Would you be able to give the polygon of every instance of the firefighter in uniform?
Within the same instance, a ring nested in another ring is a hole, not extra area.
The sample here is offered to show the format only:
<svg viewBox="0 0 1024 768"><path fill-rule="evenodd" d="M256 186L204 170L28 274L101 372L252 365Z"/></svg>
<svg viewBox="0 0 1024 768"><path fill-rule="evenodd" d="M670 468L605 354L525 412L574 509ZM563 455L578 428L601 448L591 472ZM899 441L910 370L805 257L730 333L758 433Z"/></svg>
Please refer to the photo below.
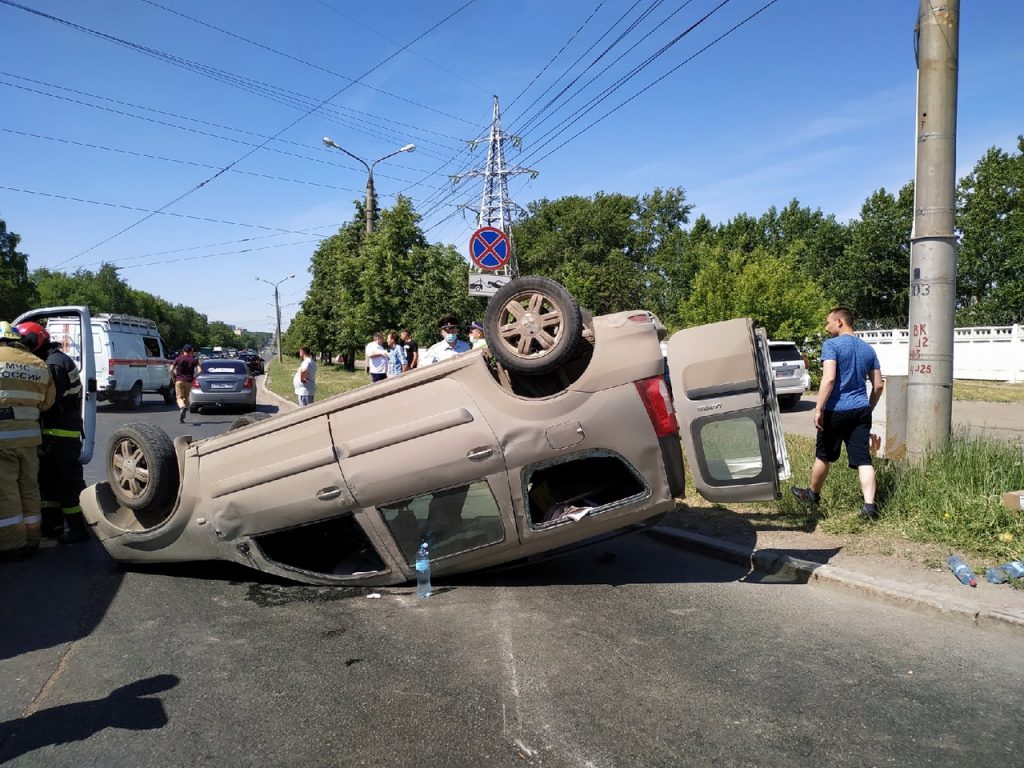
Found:
<svg viewBox="0 0 1024 768"><path fill-rule="evenodd" d="M39 486L42 499L42 537L57 538L61 544L79 543L88 539L88 534L78 498L85 487L83 469L80 460L83 425L81 411L83 393L79 370L71 358L62 351L58 343L52 343L48 331L36 322L24 322L14 328L21 336L23 345L45 362L55 386L56 395L53 407L42 414L42 447L40 453Z"/></svg>
<svg viewBox="0 0 1024 768"><path fill-rule="evenodd" d="M8 322L0 322L0 559L11 559L32 554L38 547L40 539L40 496L38 482L39 461L37 451L41 438L39 422L40 412L51 407L55 399L55 387L46 365L22 345L20 336Z"/></svg>

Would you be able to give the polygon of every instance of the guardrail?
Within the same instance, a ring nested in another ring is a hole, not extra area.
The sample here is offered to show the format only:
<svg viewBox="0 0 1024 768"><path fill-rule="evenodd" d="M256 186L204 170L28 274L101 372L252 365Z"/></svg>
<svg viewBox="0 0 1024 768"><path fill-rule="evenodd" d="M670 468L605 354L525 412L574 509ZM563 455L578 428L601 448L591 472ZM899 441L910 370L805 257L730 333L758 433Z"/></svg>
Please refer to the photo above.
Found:
<svg viewBox="0 0 1024 768"><path fill-rule="evenodd" d="M966 379L1000 381L1016 383L1024 382L1024 328L1019 324L1008 326L967 327L954 329L953 375L955 379ZM864 331L856 332L859 336L872 346L878 356L883 375L907 376L910 338L909 328L900 329Z"/></svg>

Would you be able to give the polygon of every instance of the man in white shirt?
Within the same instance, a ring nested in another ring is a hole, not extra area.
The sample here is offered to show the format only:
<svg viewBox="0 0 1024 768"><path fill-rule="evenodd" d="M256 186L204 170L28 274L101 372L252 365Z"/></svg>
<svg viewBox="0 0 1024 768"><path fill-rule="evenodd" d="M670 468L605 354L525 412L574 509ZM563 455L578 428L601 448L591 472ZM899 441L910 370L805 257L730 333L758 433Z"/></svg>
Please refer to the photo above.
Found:
<svg viewBox="0 0 1024 768"><path fill-rule="evenodd" d="M315 397L315 379L317 366L308 346L302 346L299 350L301 362L293 378L294 391L297 396L299 405L304 406L311 404Z"/></svg>
<svg viewBox="0 0 1024 768"><path fill-rule="evenodd" d="M383 339L382 334L378 332L373 335L373 340L365 346L365 357L368 371L372 382L380 381L386 378L388 359L388 353L386 348L382 345Z"/></svg>
<svg viewBox="0 0 1024 768"><path fill-rule="evenodd" d="M446 315L441 320L439 325L443 340L431 346L421 357L421 365L429 365L471 350L471 345L467 342L458 338L459 325L457 317L451 315Z"/></svg>

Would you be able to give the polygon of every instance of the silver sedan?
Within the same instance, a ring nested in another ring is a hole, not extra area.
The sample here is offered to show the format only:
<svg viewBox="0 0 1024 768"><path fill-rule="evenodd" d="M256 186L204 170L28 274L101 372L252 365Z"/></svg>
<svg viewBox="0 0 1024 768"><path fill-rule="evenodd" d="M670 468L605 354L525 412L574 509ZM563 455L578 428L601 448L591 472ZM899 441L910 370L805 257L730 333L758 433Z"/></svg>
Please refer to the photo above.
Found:
<svg viewBox="0 0 1024 768"><path fill-rule="evenodd" d="M204 408L242 408L248 411L256 409L256 386L245 362L238 359L224 359L214 358L201 361L191 389L189 409L192 414Z"/></svg>

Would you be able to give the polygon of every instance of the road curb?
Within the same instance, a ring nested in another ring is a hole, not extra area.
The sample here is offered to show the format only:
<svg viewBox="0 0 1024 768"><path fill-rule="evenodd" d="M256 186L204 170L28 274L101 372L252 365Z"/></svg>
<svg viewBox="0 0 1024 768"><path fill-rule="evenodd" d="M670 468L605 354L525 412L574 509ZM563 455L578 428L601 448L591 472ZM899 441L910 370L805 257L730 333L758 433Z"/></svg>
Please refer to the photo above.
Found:
<svg viewBox="0 0 1024 768"><path fill-rule="evenodd" d="M987 627L998 626L1024 631L1024 617L995 610L977 609L968 605L953 604L931 590L894 583L832 565L817 563L774 552L752 549L701 534L662 526L656 526L645 530L647 534L661 541L709 556L747 566L767 574L782 576L804 583L812 581L852 589L887 602L916 608L961 620L966 620L977 626Z"/></svg>
<svg viewBox="0 0 1024 768"><path fill-rule="evenodd" d="M269 372L263 375L258 381L259 392L287 410L293 410L298 407L297 403L287 399L269 389L268 384L270 380Z"/></svg>

